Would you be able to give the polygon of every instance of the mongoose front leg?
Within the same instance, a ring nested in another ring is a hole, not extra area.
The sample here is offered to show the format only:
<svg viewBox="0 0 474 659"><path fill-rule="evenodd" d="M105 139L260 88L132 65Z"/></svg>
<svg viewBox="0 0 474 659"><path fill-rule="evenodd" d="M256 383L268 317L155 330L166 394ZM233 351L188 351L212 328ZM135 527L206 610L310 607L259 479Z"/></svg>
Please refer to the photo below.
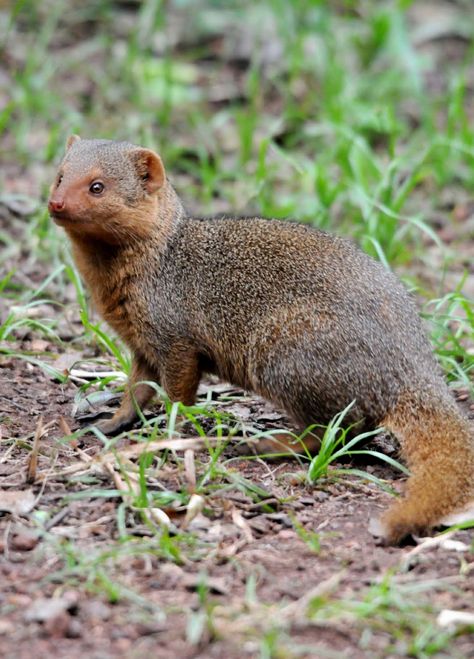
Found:
<svg viewBox="0 0 474 659"><path fill-rule="evenodd" d="M155 392L154 388L141 381L157 381L157 374L142 359L135 357L133 363L126 390L119 408L111 418L99 422L95 425L99 430L105 434L114 434L130 425L137 417L137 408L142 408L151 399Z"/></svg>
<svg viewBox="0 0 474 659"><path fill-rule="evenodd" d="M196 350L191 346L185 343L174 343L167 356L161 371L162 381L162 385L171 401L176 402L180 402L187 406L194 405L196 393L202 375L199 363L199 356Z"/></svg>

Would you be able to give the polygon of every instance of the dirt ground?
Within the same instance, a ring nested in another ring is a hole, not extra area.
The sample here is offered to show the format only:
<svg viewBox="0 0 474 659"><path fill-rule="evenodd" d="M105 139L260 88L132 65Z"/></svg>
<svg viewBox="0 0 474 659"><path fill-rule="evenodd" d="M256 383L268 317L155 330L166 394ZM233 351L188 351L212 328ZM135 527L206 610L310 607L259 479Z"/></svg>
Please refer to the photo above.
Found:
<svg viewBox="0 0 474 659"><path fill-rule="evenodd" d="M378 546L368 529L370 518L377 517L390 501L390 495L358 479L331 480L316 490L298 479L299 467L294 459L270 462L235 459L232 469L266 492L266 496L256 501L233 487L206 500L206 515L198 514L186 530L192 531L196 545L174 562L152 550L114 552L118 541L117 498L96 497L89 484L98 481L105 490L111 473L83 470L91 476L82 481L70 475L71 466L100 453L101 445L91 433L70 443L57 441L64 433L61 418L69 423L75 386L56 383L38 368L15 360L3 360L0 369L0 397L6 416L1 428L3 444L0 473L3 491L17 493L18 506L28 491L35 495L31 511L6 513L0 518L1 550L0 638L2 657L31 657L32 647L39 657L143 657L150 653L162 657L228 657L257 656L261 641L274 626L283 631L288 653L300 647L299 656L386 656L390 628L371 629L368 650L357 649L366 624L352 619L312 620L305 615L310 600L349 600L396 572L397 589L423 582L429 588L414 598L418 606L460 610L471 607L474 594L472 532L458 532L454 538L463 545L437 544L418 553L414 547L392 548ZM254 398L242 398L234 412L261 423L271 408ZM474 656L474 634L465 634L451 640L449 652L439 656ZM31 465L31 446L40 418L47 431L40 438L34 485L26 483ZM362 466L400 488L402 480L396 471L364 460ZM152 535L136 514L129 513L128 532L142 542ZM191 619L204 611L210 620L196 645L192 642ZM161 486L183 476L171 459L160 472ZM295 528L318 532L317 546L303 540ZM114 587L106 582L116 580L124 590L115 603ZM98 557L109 550L106 576ZM183 513L174 512L175 526L183 528ZM229 445L224 451L232 458L233 448ZM206 583L204 596L200 584Z"/></svg>

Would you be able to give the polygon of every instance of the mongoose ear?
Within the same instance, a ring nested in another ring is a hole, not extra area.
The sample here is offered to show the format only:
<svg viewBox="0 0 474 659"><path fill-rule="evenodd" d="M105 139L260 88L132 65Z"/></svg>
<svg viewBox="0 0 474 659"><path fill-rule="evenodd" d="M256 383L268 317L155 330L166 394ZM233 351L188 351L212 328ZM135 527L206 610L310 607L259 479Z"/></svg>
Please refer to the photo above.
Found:
<svg viewBox="0 0 474 659"><path fill-rule="evenodd" d="M66 151L68 151L72 145L81 139L78 135L74 134L72 134L67 138L66 145Z"/></svg>
<svg viewBox="0 0 474 659"><path fill-rule="evenodd" d="M163 186L166 177L164 167L160 157L153 151L148 149L147 149L137 149L134 153L134 157L136 165L137 173L144 183L145 190L149 193L153 193Z"/></svg>

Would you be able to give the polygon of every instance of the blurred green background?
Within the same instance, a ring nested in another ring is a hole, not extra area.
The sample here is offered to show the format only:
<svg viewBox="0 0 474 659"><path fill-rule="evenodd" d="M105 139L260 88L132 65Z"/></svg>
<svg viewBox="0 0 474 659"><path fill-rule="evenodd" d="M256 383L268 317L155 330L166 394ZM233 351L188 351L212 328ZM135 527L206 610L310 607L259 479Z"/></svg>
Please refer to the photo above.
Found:
<svg viewBox="0 0 474 659"><path fill-rule="evenodd" d="M474 175L473 84L474 24L470 0L384 1L265 0L261 2L192 0L109 0L76 2L20 0L0 3L0 190L3 291L7 298L28 302L33 289L19 272L34 268L36 285L64 260L64 236L49 222L44 201L67 136L74 131L84 136L123 139L158 149L189 212L206 214L229 212L293 218L353 237L365 250L394 269L428 302L424 312L433 322L433 341L448 373L467 383L472 364L474 268ZM66 275L61 272L50 282L48 291Z"/></svg>

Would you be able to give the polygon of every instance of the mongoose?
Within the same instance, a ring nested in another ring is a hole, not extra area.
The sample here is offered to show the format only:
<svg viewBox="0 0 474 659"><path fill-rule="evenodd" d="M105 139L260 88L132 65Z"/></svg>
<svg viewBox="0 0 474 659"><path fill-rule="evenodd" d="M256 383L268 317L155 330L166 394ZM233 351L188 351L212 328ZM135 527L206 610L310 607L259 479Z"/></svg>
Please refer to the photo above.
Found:
<svg viewBox="0 0 474 659"><path fill-rule="evenodd" d="M259 218L196 218L188 216L166 175L160 158L154 151L123 142L81 139L71 135L49 199L49 212L70 237L75 261L99 312L133 351L133 363L128 388L118 411L100 426L104 433L116 432L137 418L135 404L144 407L154 390L142 381L158 381L171 399L192 406L202 373L210 373L257 393L288 411L298 427L328 423L334 415L355 400L346 423L359 422L359 429L383 426L397 437L411 472L405 496L396 502L381 519L387 543L396 543L411 533L428 532L444 515L461 510L474 500L474 434L467 419L458 411L436 361L413 302L397 278L347 240L299 223Z"/></svg>

